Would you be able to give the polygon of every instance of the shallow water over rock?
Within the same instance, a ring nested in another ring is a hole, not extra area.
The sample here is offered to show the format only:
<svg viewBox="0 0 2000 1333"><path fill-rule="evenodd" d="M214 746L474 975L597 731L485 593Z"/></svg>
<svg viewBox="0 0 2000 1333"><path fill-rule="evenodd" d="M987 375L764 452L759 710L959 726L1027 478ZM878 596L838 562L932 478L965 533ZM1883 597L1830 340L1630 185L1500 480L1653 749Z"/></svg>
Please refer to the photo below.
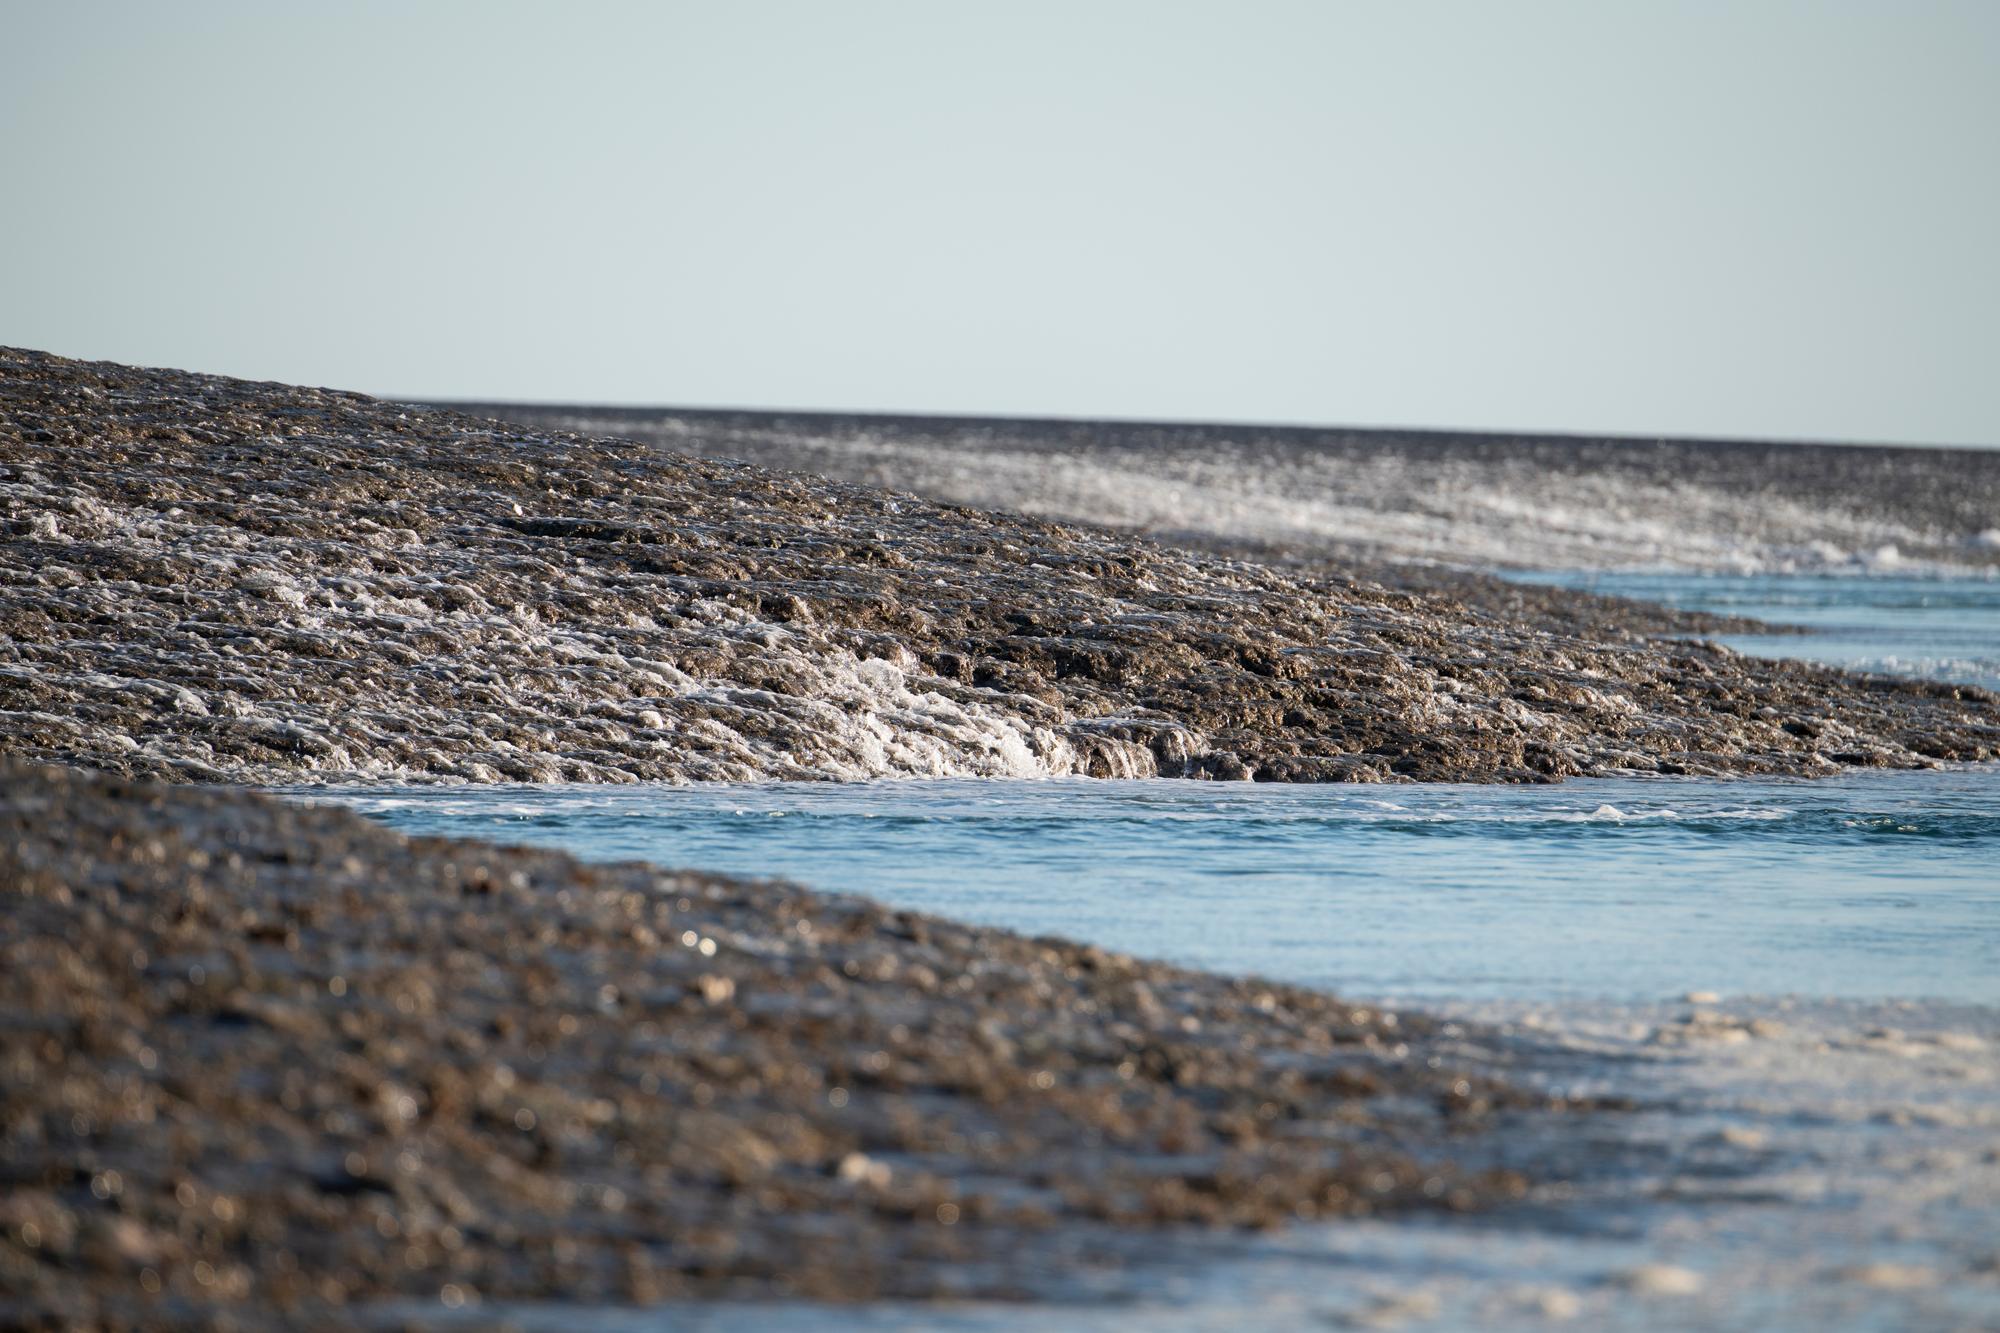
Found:
<svg viewBox="0 0 2000 1333"><path fill-rule="evenodd" d="M1830 1002L1626 1005L1483 1004L1463 1011L1538 1046L1544 1077L1583 1079L1641 1100L1645 1109L1606 1132L1579 1134L1624 1165L1585 1186L1538 1190L1525 1205L1481 1217L1352 1222L1291 1228L1272 1237L1205 1237L1201 1247L1106 1281L1092 1299L1021 1305L831 1307L804 1303L669 1307L665 1310L526 1308L505 1311L527 1333L584 1326L602 1333L897 1330L1223 1333L1246 1328L1423 1330L1588 1328L1648 1333L1693 1329L1846 1330L1874 1333L1991 1328L2000 1317L2000 1155L1992 1147L2000 1127L2000 1009ZM1663 1044L1657 1036L1690 1028L1707 1035Z"/></svg>
<svg viewBox="0 0 2000 1333"><path fill-rule="evenodd" d="M1737 616L1798 628L1799 633L1728 632L1717 637L1737 651L1760 656L1794 657L1854 670L1965 683L2000 690L2000 578L1877 574L1800 576L1574 571L1518 576L1545 586L1640 599L1674 608Z"/></svg>
<svg viewBox="0 0 2000 1333"><path fill-rule="evenodd" d="M1985 450L1834 446L1764 442L1117 421L999 419L486 403L479 413L537 426L645 439L677 451L746 460L925 494L936 499L1155 533L1169 538L1285 546L1366 559L1442 561L1497 567L1602 568L1661 566L1732 572L1896 568L1991 569L2000 558L2000 456Z"/></svg>

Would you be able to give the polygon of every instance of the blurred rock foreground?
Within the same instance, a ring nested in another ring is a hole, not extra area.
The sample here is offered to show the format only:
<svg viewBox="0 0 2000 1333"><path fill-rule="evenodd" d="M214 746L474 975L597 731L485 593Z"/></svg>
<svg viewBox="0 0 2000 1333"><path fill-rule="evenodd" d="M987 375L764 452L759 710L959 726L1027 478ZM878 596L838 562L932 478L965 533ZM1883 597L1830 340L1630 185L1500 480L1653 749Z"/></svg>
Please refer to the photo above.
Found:
<svg viewBox="0 0 2000 1333"><path fill-rule="evenodd" d="M1528 1182L1507 1163L1523 1137L1544 1142L1591 1107L1519 1094L1493 1075L1503 1050L1479 1034L1282 985L1209 976L1056 940L1026 938L792 888L640 866L587 867L554 853L397 836L344 811L213 789L158 786L0 761L0 1327L341 1324L393 1299L436 1311L531 1298L597 1305L720 1296L1029 1296L1059 1290L1065 1274L1142 1262L1170 1224L1248 1226L1405 1209L1472 1209L1517 1198Z"/></svg>

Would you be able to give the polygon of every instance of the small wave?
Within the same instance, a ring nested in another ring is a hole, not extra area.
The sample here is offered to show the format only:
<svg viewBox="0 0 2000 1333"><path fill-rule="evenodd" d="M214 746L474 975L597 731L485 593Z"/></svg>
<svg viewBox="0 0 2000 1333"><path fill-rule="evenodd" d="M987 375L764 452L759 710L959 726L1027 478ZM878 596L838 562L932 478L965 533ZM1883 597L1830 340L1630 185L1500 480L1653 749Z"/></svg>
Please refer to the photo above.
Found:
<svg viewBox="0 0 2000 1333"><path fill-rule="evenodd" d="M1381 824L1416 822L1439 824L1519 826L1610 824L1772 822L1794 817L1799 812L1791 809L1748 808L1701 811L1626 809L1606 802L1589 809L1547 810L1517 813L1494 810L1436 811L1402 811L1399 815L1385 811L1352 814L1350 822Z"/></svg>
<svg viewBox="0 0 2000 1333"><path fill-rule="evenodd" d="M1986 658L1911 656L1889 655L1855 658L1842 664L1858 672L1904 677L1908 676L1968 683L2000 690L2000 661Z"/></svg>

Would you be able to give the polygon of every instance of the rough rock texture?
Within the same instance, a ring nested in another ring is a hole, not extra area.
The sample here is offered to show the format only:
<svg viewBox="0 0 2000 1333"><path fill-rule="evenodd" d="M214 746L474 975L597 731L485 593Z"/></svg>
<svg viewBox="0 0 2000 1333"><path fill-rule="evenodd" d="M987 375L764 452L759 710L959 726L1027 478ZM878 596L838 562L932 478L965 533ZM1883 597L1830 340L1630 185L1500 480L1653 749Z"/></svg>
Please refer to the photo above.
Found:
<svg viewBox="0 0 2000 1333"><path fill-rule="evenodd" d="M1642 638L1697 638L1711 635L1808 633L1805 628L1567 587L1511 579L1484 571L1437 563L1366 561L1335 555L1315 545L1221 538L1203 534L1180 534L1172 544L1227 558L1267 565L1292 576L1339 584L1366 583L1451 603L1473 616L1595 641L1616 642Z"/></svg>
<svg viewBox="0 0 2000 1333"><path fill-rule="evenodd" d="M1517 1197L1527 1183L1505 1161L1523 1141L1562 1142L1588 1107L1511 1092L1485 1036L1280 985L1217 978L1056 940L1030 939L796 889L445 840L406 840L341 810L0 762L0 1325L167 1326L222 1318L313 1327L360 1316L356 1303L407 1298L435 1311L490 1300L558 1297L578 1305L716 1295L1027 1295L1076 1268L1131 1261L1166 1223L1248 1226L1410 1207L1464 1209Z"/></svg>
<svg viewBox="0 0 2000 1333"><path fill-rule="evenodd" d="M1402 430L483 404L466 409L540 429L574 430L648 440L682 452L736 458L924 494L935 499L1136 530L1177 541L1288 545L1336 557L1450 562L1478 567L1593 568L1659 565L1721 571L1989 568L2000 563L2000 451Z"/></svg>
<svg viewBox="0 0 2000 1333"><path fill-rule="evenodd" d="M1576 637L1469 611L1459 603L998 513L980 512L626 442L555 435L347 394L4 352L0 374L0 750L135 775L274 783L304 776L550 780L829 778L881 775L1175 775L1286 780L1541 780L1602 771L1823 773L1840 764L1905 765L1993 756L2000 741L1994 697L1972 688L1897 684L1739 658L1712 646Z"/></svg>

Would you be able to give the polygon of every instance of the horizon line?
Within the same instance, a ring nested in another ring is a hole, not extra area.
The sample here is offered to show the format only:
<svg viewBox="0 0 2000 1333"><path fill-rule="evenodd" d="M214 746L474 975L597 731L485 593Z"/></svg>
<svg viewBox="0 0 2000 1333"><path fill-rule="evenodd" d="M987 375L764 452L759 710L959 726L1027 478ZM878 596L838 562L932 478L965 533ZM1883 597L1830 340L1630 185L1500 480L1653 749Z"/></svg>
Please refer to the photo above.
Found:
<svg viewBox="0 0 2000 1333"><path fill-rule="evenodd" d="M1189 430L1208 429L1236 431L1264 430L1300 434L1361 434L1439 437L1467 436L1576 442L1939 451L1983 454L2000 453L2000 445L1870 439L1648 432L1628 430L1593 431L1587 429L1441 426L1374 423L1315 423L1281 419L1173 418L1116 415L1094 416L1024 413L685 404L626 401L609 402L491 397L424 397L381 395L385 400L455 410L486 407L718 416L807 417L897 421L929 421L989 424L1086 426L1093 425Z"/></svg>

